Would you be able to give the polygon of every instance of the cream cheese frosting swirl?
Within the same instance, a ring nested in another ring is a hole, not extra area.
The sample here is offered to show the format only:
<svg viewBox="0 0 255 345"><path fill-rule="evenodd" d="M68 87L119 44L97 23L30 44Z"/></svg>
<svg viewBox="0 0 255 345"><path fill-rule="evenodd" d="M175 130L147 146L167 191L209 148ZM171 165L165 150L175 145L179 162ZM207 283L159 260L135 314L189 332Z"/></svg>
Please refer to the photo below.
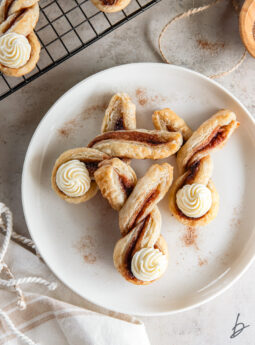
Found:
<svg viewBox="0 0 255 345"><path fill-rule="evenodd" d="M58 187L62 192L68 196L73 197L78 197L83 195L89 190L91 181L90 178L89 173L84 163L78 160L70 160L59 167L56 174L56 183Z"/></svg>
<svg viewBox="0 0 255 345"><path fill-rule="evenodd" d="M0 63L5 66L11 68L20 68L26 64L30 57L31 51L31 47L28 40L25 36L15 33L8 33L0 37Z"/></svg>
<svg viewBox="0 0 255 345"><path fill-rule="evenodd" d="M167 256L163 254L159 249L149 248L143 248L134 254L132 259L131 266L131 270L134 276L138 279L142 281L150 281L154 280L158 278L163 274L167 267Z"/></svg>
<svg viewBox="0 0 255 345"><path fill-rule="evenodd" d="M185 185L177 192L176 196L176 200L178 208L182 211L182 213L188 217L197 218L201 217L207 213L211 207L212 203L212 199L211 192L205 185L195 183L190 185Z"/></svg>

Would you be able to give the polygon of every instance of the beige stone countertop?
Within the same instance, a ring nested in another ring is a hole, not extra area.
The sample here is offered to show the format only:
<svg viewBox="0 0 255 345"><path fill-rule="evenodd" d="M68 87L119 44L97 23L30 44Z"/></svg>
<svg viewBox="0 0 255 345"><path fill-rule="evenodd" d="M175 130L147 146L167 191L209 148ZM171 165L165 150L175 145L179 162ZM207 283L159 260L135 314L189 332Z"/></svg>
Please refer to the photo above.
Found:
<svg viewBox="0 0 255 345"><path fill-rule="evenodd" d="M85 78L99 71L110 67L133 62L163 62L158 54L157 39L161 28L173 16L190 8L207 2L186 0L162 0L160 3L95 43L39 78L0 102L0 144L0 158L1 162L0 175L0 190L1 200L13 210L15 221L15 230L24 235L28 235L21 204L21 179L22 167L26 151L32 135L38 124L46 112L61 95L74 85ZM255 299L255 266L254 264L235 285L219 297L204 305L190 311L174 315L159 317L143 317L152 345L221 345L233 344L248 345L254 344L255 334L255 315L254 311ZM224 1L205 14L195 16L191 19L181 21L173 25L167 33L164 43L169 58L178 64L184 65L207 74L230 67L239 59L243 51L243 47L239 39L237 18L228 1ZM255 60L248 56L240 68L228 76L218 79L218 82L234 94L249 110L253 116L255 112ZM230 338L238 313L240 313L239 321L251 325L235 338ZM208 49L204 43L205 39L214 42Z"/></svg>

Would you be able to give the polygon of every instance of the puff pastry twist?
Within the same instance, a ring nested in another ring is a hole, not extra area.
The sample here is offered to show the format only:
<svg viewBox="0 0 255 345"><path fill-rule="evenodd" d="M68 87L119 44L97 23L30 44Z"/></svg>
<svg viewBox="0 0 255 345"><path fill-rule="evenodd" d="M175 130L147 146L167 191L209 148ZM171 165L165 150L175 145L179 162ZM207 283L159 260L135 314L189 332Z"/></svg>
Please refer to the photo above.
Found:
<svg viewBox="0 0 255 345"><path fill-rule="evenodd" d="M113 257L115 266L125 279L130 282L137 285L144 285L149 284L159 278L164 272L166 268L168 255L167 245L164 239L160 234L161 226L161 215L156 205L164 196L168 190L172 182L173 174L173 169L169 164L165 163L161 165L156 164L151 167L144 176L136 183L136 175L132 168L124 162L117 158L110 159L112 160L102 162L95 174L95 179L104 197L107 198L113 208L119 211L119 224L122 237L117 243L115 247ZM164 261L163 266L158 263L163 259Z"/></svg>
<svg viewBox="0 0 255 345"><path fill-rule="evenodd" d="M0 4L0 37L1 43L0 66L0 71L9 76L19 77L30 72L35 66L39 58L41 47L36 35L33 31L39 18L39 11L38 0L2 0ZM16 60L22 61L23 54L25 47L29 54L28 55L28 59L24 59L24 63L16 68L11 67L6 63L7 59L11 61ZM24 38L22 41L22 35L26 39L27 44L24 47ZM4 59L1 58L2 54L6 55ZM30 47L29 49L26 46Z"/></svg>
<svg viewBox="0 0 255 345"><path fill-rule="evenodd" d="M178 151L182 144L182 137L181 133L175 132L159 131L153 130L137 129L135 130L123 130L107 132L94 138L89 144L88 146L99 150L109 155L122 158L147 159L160 159L168 157Z"/></svg>
<svg viewBox="0 0 255 345"><path fill-rule="evenodd" d="M173 113L168 117L164 109L161 116L160 111L153 115L153 122L164 119L164 125L168 124L171 128L186 134L186 142L177 154L177 163L180 175L173 184L170 190L170 199L169 206L172 213L181 223L190 226L202 226L207 224L215 218L218 212L219 202L219 197L215 187L211 179L213 167L212 161L209 154L215 150L222 148L239 124L236 120L236 116L231 110L221 110L202 124L193 134L183 120ZM208 200L208 188L210 192L211 201ZM205 214L201 214L202 209L206 210ZM183 206L182 211L179 207ZM178 195L180 199L178 204Z"/></svg>

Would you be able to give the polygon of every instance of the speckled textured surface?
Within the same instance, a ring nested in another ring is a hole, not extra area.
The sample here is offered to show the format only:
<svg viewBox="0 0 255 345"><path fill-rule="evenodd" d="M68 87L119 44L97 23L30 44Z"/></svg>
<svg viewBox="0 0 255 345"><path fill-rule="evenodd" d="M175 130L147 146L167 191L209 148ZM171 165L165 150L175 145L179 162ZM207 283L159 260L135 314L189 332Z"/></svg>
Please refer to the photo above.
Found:
<svg viewBox="0 0 255 345"><path fill-rule="evenodd" d="M99 71L116 65L134 62L161 62L157 46L157 39L161 28L171 17L193 6L199 5L204 2L187 0L177 1L162 0L159 4L59 66L6 99L0 102L1 125L0 144L0 157L1 161L0 180L0 190L1 200L7 204L13 211L15 216L15 230L20 233L28 235L21 204L21 173L26 150L32 135L42 117L54 102L67 90L81 80ZM254 283L255 269L254 264L245 275L230 289L219 297L203 306L181 314L156 318L142 318L145 323L153 345L190 344L194 345L207 344L235 344L250 345L254 341L255 331L255 315L253 309L255 301ZM207 14L197 15L191 19L176 23L169 29L164 40L164 45L168 57L175 63L184 65L207 74L211 74L231 66L239 59L243 50L238 34L237 18L230 5L225 0L220 5L210 10ZM253 116L255 112L255 60L248 56L242 66L237 71L217 81L229 90L248 108ZM239 321L250 325L237 338L229 339L238 313L240 313ZM210 49L203 41L212 42Z"/></svg>

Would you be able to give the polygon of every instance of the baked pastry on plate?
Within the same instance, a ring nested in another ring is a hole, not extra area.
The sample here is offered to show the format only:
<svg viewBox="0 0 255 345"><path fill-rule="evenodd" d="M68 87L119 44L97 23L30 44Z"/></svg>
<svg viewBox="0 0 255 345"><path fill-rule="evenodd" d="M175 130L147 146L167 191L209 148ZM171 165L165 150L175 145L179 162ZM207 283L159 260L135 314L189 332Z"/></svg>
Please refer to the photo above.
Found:
<svg viewBox="0 0 255 345"><path fill-rule="evenodd" d="M51 180L53 189L59 197L68 202L78 204L86 201L92 198L96 194L98 189L95 181L94 180L94 174L100 162L111 157L97 150L88 148L81 148L83 147L69 150L61 154L54 164Z"/></svg>
<svg viewBox="0 0 255 345"><path fill-rule="evenodd" d="M108 106L106 110L101 129L101 133L112 131L123 130L127 130L136 129L136 107L134 103L133 104L128 94L123 93L117 93L112 97Z"/></svg>
<svg viewBox="0 0 255 345"><path fill-rule="evenodd" d="M239 124L236 119L236 114L229 110L220 110L213 116L206 121L193 133L180 150L177 155L177 164L179 169L180 175L174 182L170 190L170 198L169 206L172 213L181 223L193 227L206 225L215 218L218 212L219 204L219 197L215 187L211 179L213 167L212 161L209 154L215 150L223 147Z"/></svg>
<svg viewBox="0 0 255 345"><path fill-rule="evenodd" d="M181 118L173 111L169 108L164 109L153 112L152 119L155 129L159 130L163 130L171 132L179 132L182 134L183 138L183 142L186 142L192 134L192 131L188 126L185 121Z"/></svg>
<svg viewBox="0 0 255 345"><path fill-rule="evenodd" d="M137 181L136 175L133 169L127 164L121 160L117 158L111 158L113 159L105 160L99 164L99 168L95 171L94 176L96 182L101 192L103 197L107 199L113 209L119 211L132 191Z"/></svg>
<svg viewBox="0 0 255 345"><path fill-rule="evenodd" d="M168 254L167 245L163 237L160 233L161 227L161 215L156 205L166 194L172 182L173 176L173 169L167 162L161 165L157 164L150 167L146 174L137 183L129 197L119 212L119 223L122 237L117 243L115 247L113 256L114 264L117 269L126 280L137 285L146 285L151 283L160 278L166 270L168 262Z"/></svg>
<svg viewBox="0 0 255 345"><path fill-rule="evenodd" d="M154 130L136 129L138 130L126 130L106 132L96 137L89 143L88 147L95 148L111 156L123 158L146 159L160 159L168 157L178 151L182 144L182 137L181 133L175 132L160 131Z"/></svg>

